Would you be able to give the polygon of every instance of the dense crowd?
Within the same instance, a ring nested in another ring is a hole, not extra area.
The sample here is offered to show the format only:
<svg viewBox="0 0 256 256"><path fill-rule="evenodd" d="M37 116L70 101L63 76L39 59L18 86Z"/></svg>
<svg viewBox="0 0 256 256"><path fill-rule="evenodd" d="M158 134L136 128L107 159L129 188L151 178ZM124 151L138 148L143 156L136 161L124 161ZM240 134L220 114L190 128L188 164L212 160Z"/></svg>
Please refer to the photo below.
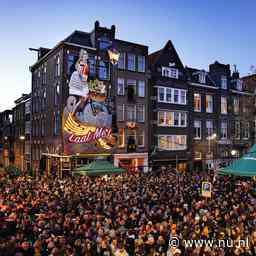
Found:
<svg viewBox="0 0 256 256"><path fill-rule="evenodd" d="M71 177L60 180L56 179L46 179L36 180L26 177L20 177L16 179L0 178L0 256L14 255L19 256L35 255L70 256L128 256L199 255L240 255L245 256L256 255L256 213L255 182L251 179L244 181L229 178L210 175L206 173L178 174L170 170L162 170L145 174L141 173L117 176L96 178L82 177ZM187 247L184 239L227 239L235 241L248 239L249 243L239 246L235 243L230 247L212 247L207 245ZM209 179L213 184L212 198L202 198L201 193L201 182ZM176 247L168 242L176 236L180 242Z"/></svg>

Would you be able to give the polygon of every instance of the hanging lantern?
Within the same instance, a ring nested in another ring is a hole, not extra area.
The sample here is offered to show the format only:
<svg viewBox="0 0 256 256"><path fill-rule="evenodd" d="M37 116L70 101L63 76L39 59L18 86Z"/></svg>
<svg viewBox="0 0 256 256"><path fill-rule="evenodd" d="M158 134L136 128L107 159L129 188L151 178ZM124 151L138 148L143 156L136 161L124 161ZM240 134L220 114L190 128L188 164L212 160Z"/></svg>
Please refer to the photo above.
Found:
<svg viewBox="0 0 256 256"><path fill-rule="evenodd" d="M116 65L119 59L120 54L117 50L113 48L114 49L109 49L108 51L110 62L114 65Z"/></svg>

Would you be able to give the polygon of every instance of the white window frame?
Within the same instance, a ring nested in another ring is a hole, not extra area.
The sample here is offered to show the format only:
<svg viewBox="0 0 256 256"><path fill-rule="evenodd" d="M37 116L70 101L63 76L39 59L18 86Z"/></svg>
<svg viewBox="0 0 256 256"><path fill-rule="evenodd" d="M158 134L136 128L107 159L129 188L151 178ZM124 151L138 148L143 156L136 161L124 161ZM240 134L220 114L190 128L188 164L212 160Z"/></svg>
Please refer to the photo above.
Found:
<svg viewBox="0 0 256 256"><path fill-rule="evenodd" d="M179 78L179 70L177 68L167 67L162 66L162 77L165 77L177 79Z"/></svg>
<svg viewBox="0 0 256 256"><path fill-rule="evenodd" d="M168 87L159 86L157 87L158 93L158 97L157 95L158 101L159 102L171 104L182 105L186 105L187 101L187 90L183 89ZM177 90L178 92L178 102L174 102L174 91ZM171 92L171 100L169 101L167 101L167 90L170 90ZM160 95L159 91L162 90L164 90L164 99L162 100L160 99ZM183 102L181 101L182 97L181 96L181 92L185 93L185 102Z"/></svg>
<svg viewBox="0 0 256 256"><path fill-rule="evenodd" d="M159 110L158 113L158 118L157 125L160 127L180 127L182 128L187 127L187 121L188 117L187 112L183 111L169 111ZM173 122L169 125L166 123L167 115L171 113L172 119ZM164 113L164 118L165 122L164 123L166 124L160 124L160 112ZM178 125L175 125L174 122L174 118L176 112L178 115ZM185 124L183 125L181 125L181 120L182 114L185 114Z"/></svg>

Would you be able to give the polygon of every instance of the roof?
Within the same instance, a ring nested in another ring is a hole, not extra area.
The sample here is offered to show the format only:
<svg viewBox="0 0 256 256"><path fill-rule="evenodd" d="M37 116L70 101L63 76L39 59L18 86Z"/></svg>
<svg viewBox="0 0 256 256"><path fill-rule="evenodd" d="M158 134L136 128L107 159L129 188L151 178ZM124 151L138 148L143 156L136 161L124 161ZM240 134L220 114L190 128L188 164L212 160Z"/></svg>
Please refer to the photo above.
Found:
<svg viewBox="0 0 256 256"><path fill-rule="evenodd" d="M90 33L85 32L76 30L63 40L58 43L41 58L37 60L37 62L31 66L32 69L39 63L43 60L49 55L53 52L61 45L67 43L67 44L71 44L79 46L90 47L92 48L91 38L90 37Z"/></svg>
<svg viewBox="0 0 256 256"><path fill-rule="evenodd" d="M92 47L91 36L91 34L86 32L75 30L74 32L65 39L64 38L63 42L74 43L72 44L77 44L89 47Z"/></svg>
<svg viewBox="0 0 256 256"><path fill-rule="evenodd" d="M159 60L160 62L161 57L167 54L169 54L169 58L168 61L171 62L175 62L177 67L184 69L182 68L184 68L183 64L180 59L178 54L171 40L168 40L164 47L161 49L157 51L150 54L149 57L149 61L151 66L155 65Z"/></svg>
<svg viewBox="0 0 256 256"><path fill-rule="evenodd" d="M188 76L190 80L190 82L196 83L200 84L199 80L199 76L200 72L205 72L206 76L206 83L204 84L211 86L217 87L214 81L211 77L209 73L210 72L208 72L204 70L196 69L197 68L186 67L186 69Z"/></svg>

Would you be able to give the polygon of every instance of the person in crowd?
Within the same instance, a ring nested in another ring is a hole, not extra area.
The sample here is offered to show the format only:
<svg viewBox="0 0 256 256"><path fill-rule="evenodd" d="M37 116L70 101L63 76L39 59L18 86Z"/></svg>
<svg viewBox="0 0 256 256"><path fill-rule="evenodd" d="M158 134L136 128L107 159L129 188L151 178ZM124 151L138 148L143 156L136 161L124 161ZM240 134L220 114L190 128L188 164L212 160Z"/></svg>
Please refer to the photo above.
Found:
<svg viewBox="0 0 256 256"><path fill-rule="evenodd" d="M14 179L0 178L0 256L18 255L23 256L31 255L42 256L54 255L81 256L148 256L181 255L185 256L196 255L214 256L229 255L251 256L256 255L256 200L253 192L255 188L255 181L237 179L236 183L241 185L229 187L230 178L218 176L213 179L213 175L202 173L193 172L176 175L174 170L164 169L145 173L124 174L120 176L112 176L107 179L99 177L95 178L83 177L67 177L61 180L56 178L43 178L37 181L27 177L21 177ZM193 246L189 247L183 242L191 239L214 240L229 240L234 243L232 247L228 246L212 247L206 245L199 247ZM213 182L213 190L211 198L206 199L201 196L201 182L207 180ZM177 246L173 246L170 242L175 236L180 242ZM240 239L246 241L239 246Z"/></svg>

